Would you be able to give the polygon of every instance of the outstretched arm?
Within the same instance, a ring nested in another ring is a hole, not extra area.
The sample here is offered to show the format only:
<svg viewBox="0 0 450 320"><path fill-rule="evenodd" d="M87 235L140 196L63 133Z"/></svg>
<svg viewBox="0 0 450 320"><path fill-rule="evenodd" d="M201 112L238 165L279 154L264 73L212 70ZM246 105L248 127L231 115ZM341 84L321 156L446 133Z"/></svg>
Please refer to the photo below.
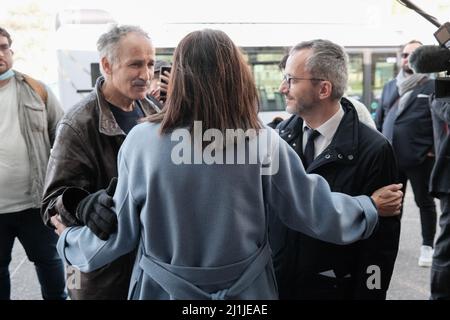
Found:
<svg viewBox="0 0 450 320"><path fill-rule="evenodd" d="M381 209L386 215L392 215L391 210L398 211L397 204L402 196L398 185L392 185L378 190L373 197L373 203L368 196L361 196L353 197L340 193L331 192L330 188L326 180L317 174L306 174L299 157L285 142L280 139L279 144L279 171L273 175L263 176L263 181L266 197L270 210L276 212L284 223L291 228L321 240L338 244L345 244L369 237L377 224L377 210Z"/></svg>

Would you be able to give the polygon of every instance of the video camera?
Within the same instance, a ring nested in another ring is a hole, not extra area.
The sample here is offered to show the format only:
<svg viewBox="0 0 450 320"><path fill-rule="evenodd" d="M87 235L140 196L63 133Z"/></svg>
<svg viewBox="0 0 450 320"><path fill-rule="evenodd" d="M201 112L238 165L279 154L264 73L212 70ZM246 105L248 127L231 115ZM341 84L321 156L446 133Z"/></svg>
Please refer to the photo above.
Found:
<svg viewBox="0 0 450 320"><path fill-rule="evenodd" d="M436 78L435 83L435 94L436 100L450 101L450 23L447 22L442 25L438 22L436 18L426 13L410 1L408 0L396 0L401 4L415 11L437 27L439 28L434 34L434 35L440 46L422 46L416 49L411 55L409 59L409 62L412 68L418 73L435 73L446 72L446 76Z"/></svg>

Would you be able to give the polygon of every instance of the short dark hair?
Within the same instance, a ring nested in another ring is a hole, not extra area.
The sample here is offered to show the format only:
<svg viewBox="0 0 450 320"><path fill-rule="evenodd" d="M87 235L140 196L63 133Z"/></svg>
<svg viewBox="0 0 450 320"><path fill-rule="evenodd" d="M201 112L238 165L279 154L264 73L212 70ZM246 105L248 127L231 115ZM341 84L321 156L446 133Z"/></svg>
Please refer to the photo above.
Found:
<svg viewBox="0 0 450 320"><path fill-rule="evenodd" d="M9 46L11 46L12 42L12 40L10 35L7 30L1 27L0 28L0 36L3 36L7 38Z"/></svg>

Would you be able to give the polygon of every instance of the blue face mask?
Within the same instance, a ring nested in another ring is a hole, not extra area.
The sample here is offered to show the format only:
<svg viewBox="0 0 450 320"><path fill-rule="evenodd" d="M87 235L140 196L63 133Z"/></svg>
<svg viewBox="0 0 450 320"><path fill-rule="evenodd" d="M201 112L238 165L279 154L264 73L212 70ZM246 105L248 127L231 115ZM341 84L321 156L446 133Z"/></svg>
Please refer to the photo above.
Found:
<svg viewBox="0 0 450 320"><path fill-rule="evenodd" d="M12 69L10 69L4 73L0 75L0 81L5 80L6 80L13 77L15 73L14 72Z"/></svg>

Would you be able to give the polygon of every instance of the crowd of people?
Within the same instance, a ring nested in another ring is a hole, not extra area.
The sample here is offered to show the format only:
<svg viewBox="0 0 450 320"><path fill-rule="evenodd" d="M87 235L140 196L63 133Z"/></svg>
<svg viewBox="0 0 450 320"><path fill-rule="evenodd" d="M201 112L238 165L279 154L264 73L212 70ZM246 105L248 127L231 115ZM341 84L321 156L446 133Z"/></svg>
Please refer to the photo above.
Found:
<svg viewBox="0 0 450 320"><path fill-rule="evenodd" d="M448 137L448 105L432 99L433 83L427 75L414 73L408 64L408 55L421 44L415 40L402 47L402 68L397 78L385 86L375 124L360 103L345 96L348 77L348 58L342 46L322 39L301 42L293 47L280 65L283 75L279 90L285 99L290 118L268 124L262 123L258 116L259 100L253 77L240 50L224 32L208 29L192 32L182 39L175 50L170 72L166 71L170 64L158 60L150 36L138 26L112 26L97 40L101 72L93 91L64 114L56 98L43 83L13 69L12 38L6 29L0 27L0 97L5 109L0 128L0 299L10 299L10 276L8 271L14 239L18 238L36 268L44 299L66 299L68 294L72 300L116 299L263 299L382 300L386 298L398 250L403 196L409 179L420 211L423 242L418 265L432 268L431 299L450 299L447 143ZM65 286L64 264L80 269L78 286ZM442 198L441 234L434 245L437 218L433 195ZM441 143L438 149L433 141L433 125L445 128L434 135ZM431 177L432 186L431 194L427 188ZM373 281L371 270L377 274Z"/></svg>

